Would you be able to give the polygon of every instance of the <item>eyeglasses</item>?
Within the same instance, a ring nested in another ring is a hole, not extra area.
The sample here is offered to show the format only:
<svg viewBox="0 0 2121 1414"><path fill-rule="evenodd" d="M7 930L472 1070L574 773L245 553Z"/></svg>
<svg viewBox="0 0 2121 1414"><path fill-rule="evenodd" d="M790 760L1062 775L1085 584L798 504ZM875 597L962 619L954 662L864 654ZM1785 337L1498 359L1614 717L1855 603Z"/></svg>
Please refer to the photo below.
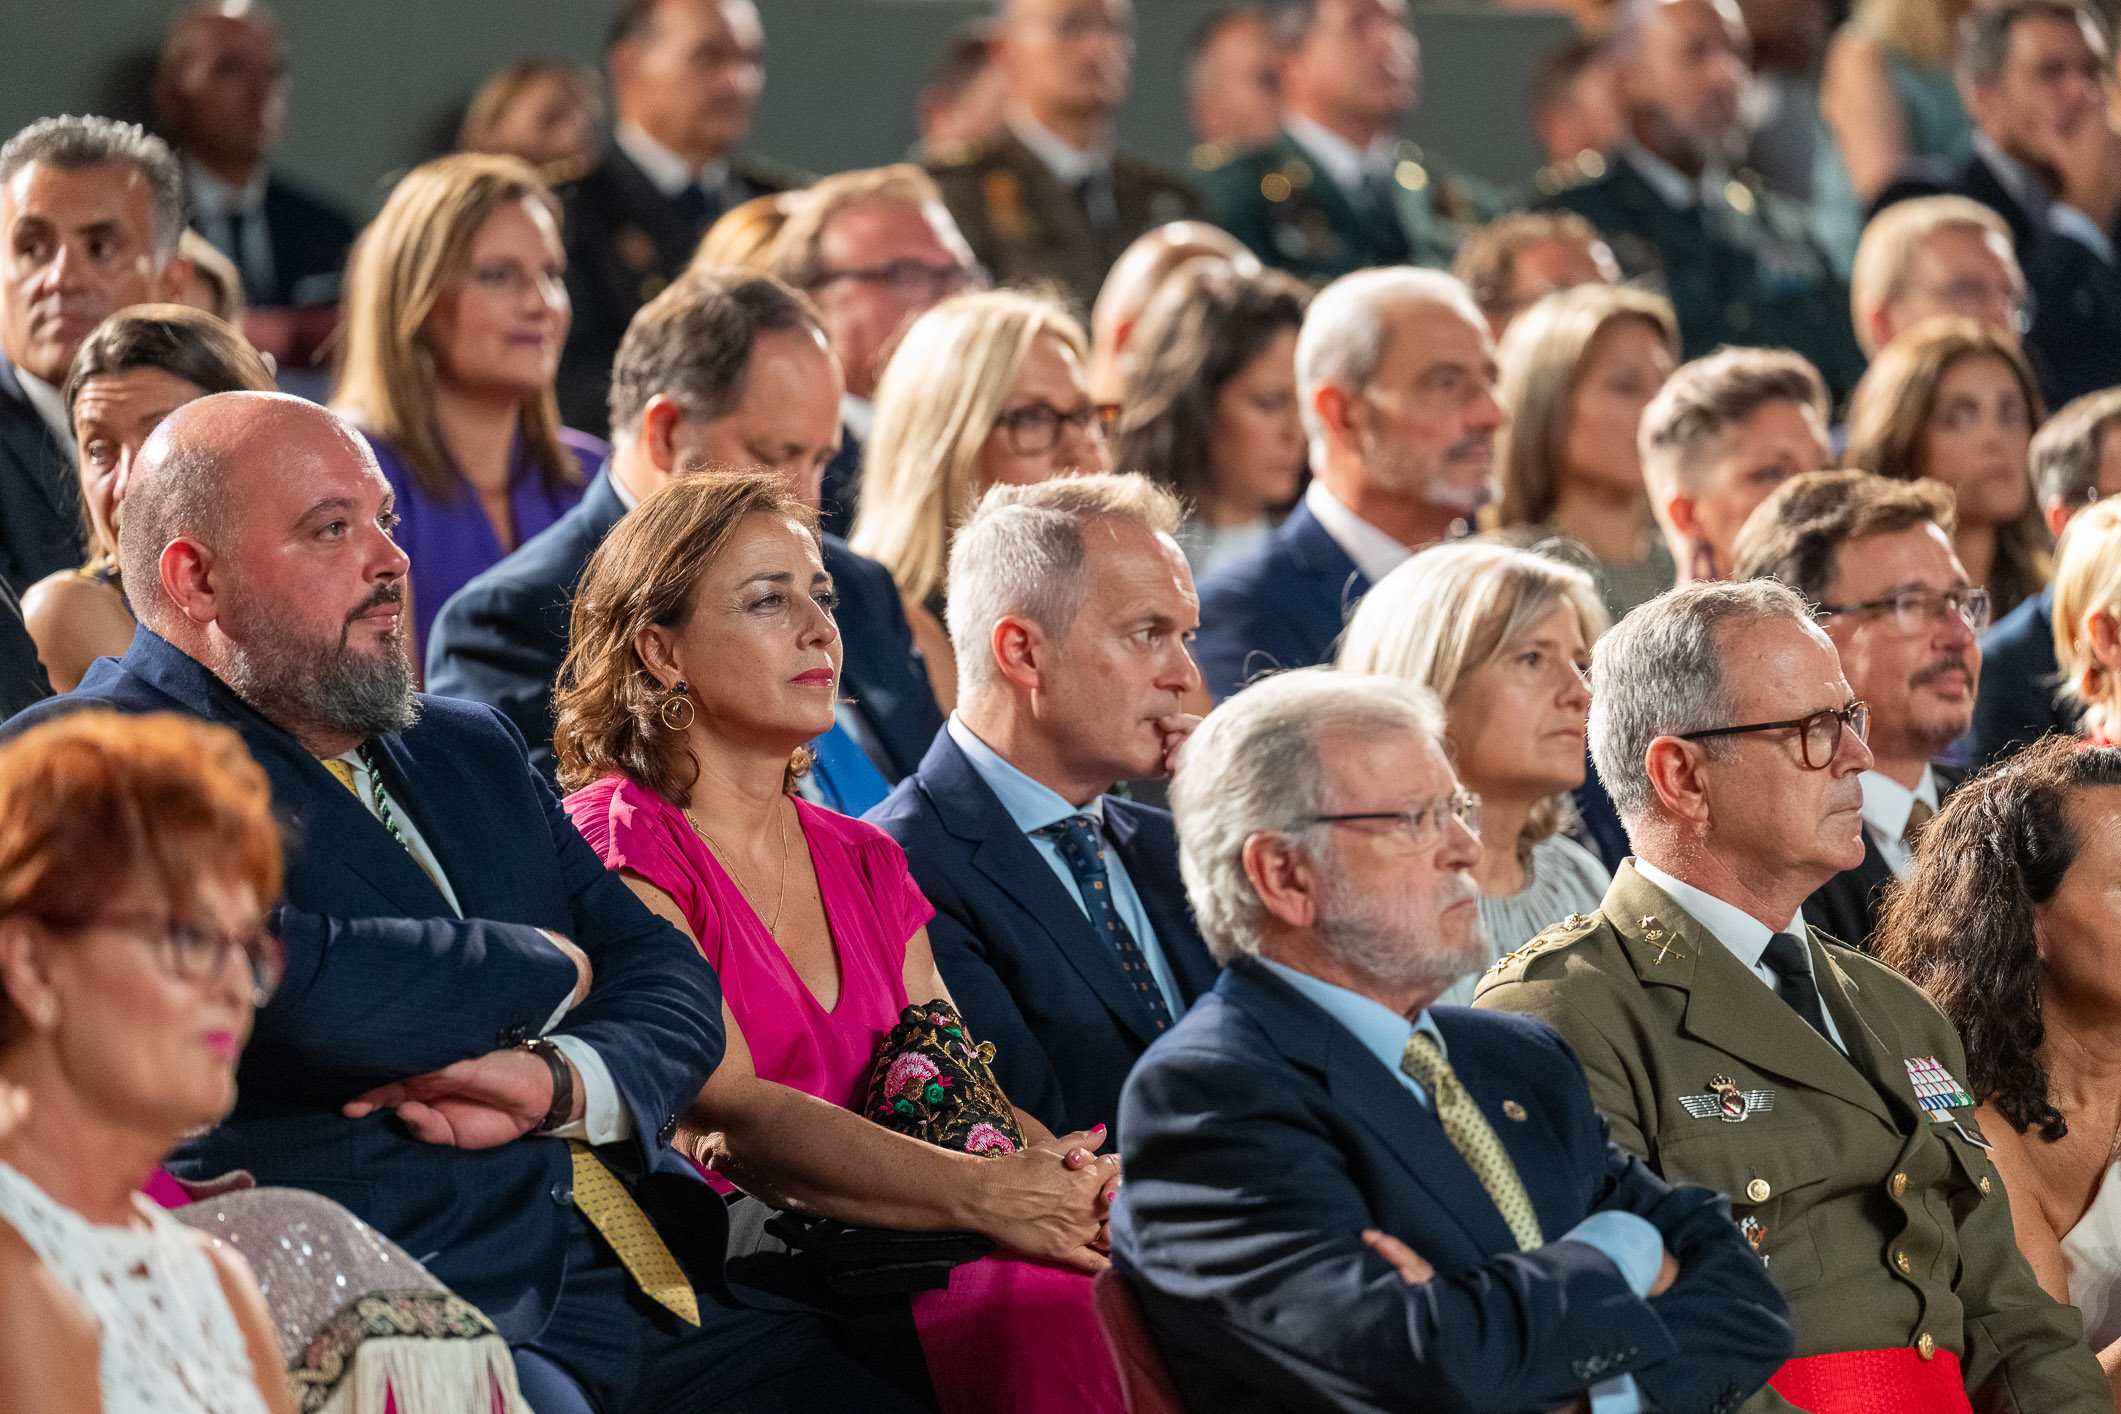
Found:
<svg viewBox="0 0 2121 1414"><path fill-rule="evenodd" d="M1715 737L1783 729L1795 729L1799 732L1803 762L1808 769L1825 769L1832 761L1845 728L1855 734L1859 741L1867 741L1870 713L1866 703L1859 701L1840 708L1825 709L1801 718L1718 728L1678 734L1678 739L1692 741Z"/></svg>
<svg viewBox="0 0 2121 1414"><path fill-rule="evenodd" d="M1118 404L1091 404L1067 413L1046 402L1037 402L1003 413L996 418L995 427L1005 433L1012 451L1019 456L1035 456L1051 451L1059 443L1062 427L1069 427L1102 440L1109 438L1116 429L1122 410Z"/></svg>
<svg viewBox="0 0 2121 1414"><path fill-rule="evenodd" d="M818 287L840 280L847 280L884 287L902 295L939 299L982 285L977 272L958 264L934 265L916 259L906 258L875 266L846 270L821 272L817 280Z"/></svg>
<svg viewBox="0 0 2121 1414"><path fill-rule="evenodd" d="M1956 613L1969 628L1977 632L1988 626L1991 611L1988 591L1982 587L1960 586L1948 591L1911 589L1873 599L1844 604L1820 606L1815 613L1820 618L1880 610L1892 610L1899 631L1910 634L1921 632L1944 620L1948 613Z"/></svg>
<svg viewBox="0 0 2121 1414"><path fill-rule="evenodd" d="M1402 826L1415 849L1425 849L1440 843L1444 834L1444 818L1448 815L1477 838L1481 815L1481 796L1461 789L1423 808L1404 812L1372 812L1331 814L1308 817L1307 824L1340 824L1369 821L1395 821Z"/></svg>
<svg viewBox="0 0 2121 1414"><path fill-rule="evenodd" d="M183 981L204 986L222 976L231 951L241 950L253 982L253 1003L263 1007L277 988L284 974L284 949L280 940L260 926L239 934L224 933L194 922L178 922L157 911L132 911L99 915L86 920L46 919L47 925L60 929L110 928L126 932L148 945L165 972Z"/></svg>

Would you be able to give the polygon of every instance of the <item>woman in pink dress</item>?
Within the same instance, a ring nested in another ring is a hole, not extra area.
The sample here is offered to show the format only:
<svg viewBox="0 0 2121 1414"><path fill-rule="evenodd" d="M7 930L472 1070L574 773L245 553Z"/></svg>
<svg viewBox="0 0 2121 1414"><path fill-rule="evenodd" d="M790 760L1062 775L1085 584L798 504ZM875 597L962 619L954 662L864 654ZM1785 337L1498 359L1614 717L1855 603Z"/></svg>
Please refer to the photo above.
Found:
<svg viewBox="0 0 2121 1414"><path fill-rule="evenodd" d="M874 827L809 805L791 794L805 744L833 725L841 652L813 518L770 474L711 475L678 479L625 518L591 559L576 597L570 652L561 672L557 747L571 815L587 840L650 906L690 935L717 969L724 994L725 1058L692 1107L676 1142L716 1179L776 1205L867 1226L983 1232L1009 1253L955 1268L947 1290L916 1294L914 1318L943 1411L1120 1411L1118 1379L1094 1318L1088 1273L1104 1265L1104 1223L1118 1160L1097 1154L1101 1130L1054 1137L1019 1110L1027 1148L986 1158L944 1150L886 1129L857 1114L876 1047L910 1001L948 1000L924 931L933 910L912 883L899 847Z"/></svg>

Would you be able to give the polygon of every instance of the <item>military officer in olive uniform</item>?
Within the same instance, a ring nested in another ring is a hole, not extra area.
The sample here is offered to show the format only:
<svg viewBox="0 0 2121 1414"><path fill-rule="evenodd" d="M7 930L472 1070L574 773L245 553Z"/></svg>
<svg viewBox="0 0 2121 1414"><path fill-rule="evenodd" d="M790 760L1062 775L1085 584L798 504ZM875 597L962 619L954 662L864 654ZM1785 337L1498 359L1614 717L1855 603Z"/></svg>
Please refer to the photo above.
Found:
<svg viewBox="0 0 2121 1414"><path fill-rule="evenodd" d="M1736 147L1738 98L1745 75L1743 22L1731 0L1628 0L1614 43L1630 125L1630 138L1606 158L1545 169L1537 183L1551 192L1541 205L1580 213L1606 236L1628 279L1645 281L1668 295L1678 315L1686 359L1698 358L1726 344L1793 348L1815 364L1838 399L1851 391L1865 364L1851 325L1847 292L1800 205L1764 189L1751 173L1732 174L1725 163Z"/></svg>
<svg viewBox="0 0 2121 1414"><path fill-rule="evenodd" d="M1766 580L1689 586L1636 610L1595 647L1590 735L1598 769L1634 846L1596 914L1566 919L1490 970L1475 1005L1535 1016L1558 1029L1581 1061L1612 1136L1666 1178L1718 1188L1792 1309L1797 1356L1743 1407L1749 1414L1830 1407L1957 1411L2108 1411L2112 1400L2076 1310L2044 1294L2016 1245L2007 1198L1974 1115L1964 1054L1952 1027L1918 989L1890 969L1804 925L1801 902L1829 876L1860 861L1865 709L1852 701L1834 649L1794 590Z"/></svg>
<svg viewBox="0 0 2121 1414"><path fill-rule="evenodd" d="M1126 94L1132 51L1132 14L1128 0L1008 0L993 44L1009 93L1005 131L986 144L938 153L928 168L974 254L998 285L1060 282L1087 312L1113 262L1133 240L1155 226L1200 215L1199 200L1185 176L1113 148L1112 120Z"/></svg>
<svg viewBox="0 0 2121 1414"><path fill-rule="evenodd" d="M1321 285L1360 268L1404 263L1448 269L1462 236L1502 210L1499 194L1481 181L1449 170L1415 144L1395 136L1396 125L1415 106L1419 52L1402 0L1279 0L1267 7L1270 40L1275 50L1285 109L1283 130L1274 141L1205 171L1201 184L1213 219L1252 248L1261 260Z"/></svg>
<svg viewBox="0 0 2121 1414"><path fill-rule="evenodd" d="M606 39L617 121L612 143L594 168L561 188L572 322L557 379L558 400L566 424L601 436L607 429L606 393L617 347L634 313L685 270L703 234L721 214L745 201L807 184L806 174L734 151L747 133L761 78L762 27L753 0L623 0ZM687 58L703 49L717 57L704 79Z"/></svg>

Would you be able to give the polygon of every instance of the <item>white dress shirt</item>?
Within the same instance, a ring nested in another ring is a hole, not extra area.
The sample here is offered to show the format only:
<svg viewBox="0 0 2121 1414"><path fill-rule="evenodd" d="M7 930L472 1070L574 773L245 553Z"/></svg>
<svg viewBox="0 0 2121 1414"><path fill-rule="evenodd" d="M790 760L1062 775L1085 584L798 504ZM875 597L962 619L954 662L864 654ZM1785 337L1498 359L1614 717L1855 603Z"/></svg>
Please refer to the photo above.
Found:
<svg viewBox="0 0 2121 1414"><path fill-rule="evenodd" d="M71 452L75 450L75 441L68 417L62 392L17 365L15 370L25 395L40 418L64 448Z"/></svg>
<svg viewBox="0 0 2121 1414"><path fill-rule="evenodd" d="M1803 955L1808 969L1812 961L1801 906L1785 928L1772 930L1744 910L1680 880L1638 857L1633 861L1636 872L1666 893L1721 943L1779 998L1779 976L1761 959L1775 932L1784 932L1808 943ZM1830 1040L1846 1054L1847 1048L1829 1011L1822 1000L1822 1013Z"/></svg>
<svg viewBox="0 0 2121 1414"><path fill-rule="evenodd" d="M268 291L277 284L270 229L264 215L268 171L262 164L249 182L240 188L232 185L196 161L186 158L183 165L187 193L201 233L237 266L249 288Z"/></svg>
<svg viewBox="0 0 2121 1414"><path fill-rule="evenodd" d="M1392 172L1397 162L1397 140L1390 131L1381 134L1366 147L1360 148L1306 116L1291 111L1284 120L1288 135L1310 154L1354 205L1365 205L1369 200L1369 183Z"/></svg>
<svg viewBox="0 0 2121 1414"><path fill-rule="evenodd" d="M1677 211L1685 211L1702 204L1720 200L1730 180L1729 172L1717 166L1706 167L1698 179L1691 179L1672 165L1637 143L1629 142L1623 146L1620 153L1668 206Z"/></svg>
<svg viewBox="0 0 2121 1414"><path fill-rule="evenodd" d="M697 186L710 193L719 192L729 180L730 166L726 159L718 159L696 166L662 145L637 126L627 123L614 131L614 143L636 165L663 196L674 199L687 187Z"/></svg>
<svg viewBox="0 0 2121 1414"><path fill-rule="evenodd" d="M1064 185L1072 189L1093 177L1110 172L1112 155L1109 147L1085 150L1074 147L1028 114L1020 111L1010 113L1006 120L1009 129Z"/></svg>
<svg viewBox="0 0 2121 1414"><path fill-rule="evenodd" d="M567 1035L549 1035L573 1005L572 987L541 1030L574 1066L585 1091L583 1118L548 1132L555 1137L584 1140L591 1144L606 1144L625 1139L632 1133L631 1114L619 1101L615 1083L600 1056L586 1041ZM380 794L390 810L390 818L415 861L430 875L455 916L463 918L461 905L439 862L410 815L372 773L357 748L335 758L351 767L359 801L380 821L374 798Z"/></svg>
<svg viewBox="0 0 2121 1414"><path fill-rule="evenodd" d="M2054 199L2042 180L1977 128L1973 136L1974 150L2005 190L2038 223L2045 224L2090 249L2104 264L2113 265L2117 257L2110 237L2091 218L2074 207Z"/></svg>
<svg viewBox="0 0 2121 1414"><path fill-rule="evenodd" d="M1933 772L1926 766L1917 787L1913 791L1877 771L1864 771L1859 778L1863 793L1862 816L1865 828L1881 856L1896 877L1905 878L1911 864L1911 850L1904 838L1910 813L1918 800L1926 804L1933 814L1939 805L1939 794Z"/></svg>
<svg viewBox="0 0 2121 1414"><path fill-rule="evenodd" d="M1349 556L1373 587L1414 552L1388 533L1365 520L1341 503L1320 480L1314 479L1306 490L1305 504L1327 533Z"/></svg>

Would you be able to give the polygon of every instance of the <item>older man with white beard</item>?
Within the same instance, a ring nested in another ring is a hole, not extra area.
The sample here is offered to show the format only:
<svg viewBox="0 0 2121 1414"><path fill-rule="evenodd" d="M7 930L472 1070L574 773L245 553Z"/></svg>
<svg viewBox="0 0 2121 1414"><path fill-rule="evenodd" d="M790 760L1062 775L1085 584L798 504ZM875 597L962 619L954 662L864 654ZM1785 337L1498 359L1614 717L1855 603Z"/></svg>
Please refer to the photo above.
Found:
<svg viewBox="0 0 2121 1414"><path fill-rule="evenodd" d="M1182 749L1173 797L1190 900L1224 972L1213 991L1143 1057L1125 1088L1120 1117L1127 1176L1112 1223L1115 1264L1138 1292L1173 1375L1192 1406L1223 1411L1496 1411L1729 1409L1764 1380L1789 1349L1782 1304L1712 1192L1666 1186L1607 1140L1576 1061L1547 1026L1431 1003L1485 955L1477 913L1478 799L1459 788L1444 750L1442 712L1426 690L1400 679L1311 670L1279 675L1240 692L1212 713Z"/></svg>
<svg viewBox="0 0 2121 1414"><path fill-rule="evenodd" d="M1314 478L1301 503L1254 554L1201 582L1201 624L1194 652L1209 694L1220 701L1261 671L1311 666L1327 661L1355 605L1371 587L1419 549L1471 529L1476 512L1492 498L1495 439L1508 417L1497 395L1494 346L1487 322L1463 284L1440 272L1398 266L1366 270L1343 277L1322 291L1307 309L1296 347L1298 395Z"/></svg>

